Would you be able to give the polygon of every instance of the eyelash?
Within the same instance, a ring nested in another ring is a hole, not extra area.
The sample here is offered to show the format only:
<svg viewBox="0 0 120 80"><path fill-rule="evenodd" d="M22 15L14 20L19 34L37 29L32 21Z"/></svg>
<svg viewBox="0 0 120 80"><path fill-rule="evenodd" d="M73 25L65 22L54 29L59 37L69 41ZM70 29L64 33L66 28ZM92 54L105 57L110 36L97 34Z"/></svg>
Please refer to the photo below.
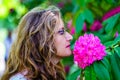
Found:
<svg viewBox="0 0 120 80"><path fill-rule="evenodd" d="M65 30L61 30L57 32L60 34L61 35L65 34Z"/></svg>

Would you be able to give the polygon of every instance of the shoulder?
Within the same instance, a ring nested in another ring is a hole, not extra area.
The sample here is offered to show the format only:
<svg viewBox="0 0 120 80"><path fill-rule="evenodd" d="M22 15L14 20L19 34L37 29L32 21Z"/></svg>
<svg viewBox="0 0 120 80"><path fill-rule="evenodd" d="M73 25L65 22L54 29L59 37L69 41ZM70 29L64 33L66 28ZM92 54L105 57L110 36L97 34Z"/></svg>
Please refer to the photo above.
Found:
<svg viewBox="0 0 120 80"><path fill-rule="evenodd" d="M24 76L23 74L19 73L18 73L14 75L8 80L27 80Z"/></svg>

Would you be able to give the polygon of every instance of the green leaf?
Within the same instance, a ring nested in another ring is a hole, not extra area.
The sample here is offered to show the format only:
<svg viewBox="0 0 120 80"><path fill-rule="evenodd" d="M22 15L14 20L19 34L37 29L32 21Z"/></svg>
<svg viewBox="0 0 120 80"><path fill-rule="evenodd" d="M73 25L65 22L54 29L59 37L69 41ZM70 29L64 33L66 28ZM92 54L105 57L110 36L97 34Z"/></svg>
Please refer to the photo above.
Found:
<svg viewBox="0 0 120 80"><path fill-rule="evenodd" d="M70 75L76 71L80 69L76 64L73 64L70 69L69 74Z"/></svg>
<svg viewBox="0 0 120 80"><path fill-rule="evenodd" d="M85 7L86 5L86 0L77 0L77 4L78 3L80 7Z"/></svg>
<svg viewBox="0 0 120 80"><path fill-rule="evenodd" d="M96 75L94 71L92 64L91 66L86 67L85 70L85 79L88 80L96 80Z"/></svg>
<svg viewBox="0 0 120 80"><path fill-rule="evenodd" d="M82 14L86 17L85 18L87 21L88 22L91 24L92 24L94 20L92 12L88 9L85 9L84 13Z"/></svg>
<svg viewBox="0 0 120 80"><path fill-rule="evenodd" d="M79 8L80 7L76 4L75 6L74 4L74 8L72 12L75 13L76 13Z"/></svg>
<svg viewBox="0 0 120 80"><path fill-rule="evenodd" d="M105 26L105 30L108 34L111 30L113 30L114 27L117 22L117 21L119 18L120 14L117 14L113 16L108 19L104 22L102 23L104 24L108 24Z"/></svg>
<svg viewBox="0 0 120 80"><path fill-rule="evenodd" d="M99 80L110 80L110 76L108 71L105 67L101 62L96 62L93 64L94 70L95 72L97 77L98 77Z"/></svg>
<svg viewBox="0 0 120 80"><path fill-rule="evenodd" d="M106 49L110 47L112 47L113 48L118 46L118 43L120 43L120 35L113 40L115 41L109 41L103 44L106 46Z"/></svg>
<svg viewBox="0 0 120 80"><path fill-rule="evenodd" d="M112 55L112 53L111 52L106 50L107 55Z"/></svg>
<svg viewBox="0 0 120 80"><path fill-rule="evenodd" d="M108 34L104 35L98 34L99 37L102 43L104 43L112 40L114 38L112 36Z"/></svg>
<svg viewBox="0 0 120 80"><path fill-rule="evenodd" d="M113 77L115 80L120 80L120 70L117 63L116 59L115 54L111 52L112 54L110 57L111 69Z"/></svg>
<svg viewBox="0 0 120 80"><path fill-rule="evenodd" d="M82 31L84 22L84 18L85 19L83 14L81 12L81 15L80 13L76 19L75 27L76 25L75 29L76 27L76 33L78 34Z"/></svg>
<svg viewBox="0 0 120 80"><path fill-rule="evenodd" d="M73 65L74 61L73 63L73 56L71 54L71 56L63 58L62 61L63 64L65 65L69 65L69 66Z"/></svg>
<svg viewBox="0 0 120 80"><path fill-rule="evenodd" d="M72 0L72 4L75 5L77 4L77 1L76 0Z"/></svg>
<svg viewBox="0 0 120 80"><path fill-rule="evenodd" d="M116 51L116 53L120 59L120 47L116 47L114 50Z"/></svg>
<svg viewBox="0 0 120 80"><path fill-rule="evenodd" d="M79 75L80 75L81 70L79 69L73 73L72 74L68 76L66 80L76 80Z"/></svg>
<svg viewBox="0 0 120 80"><path fill-rule="evenodd" d="M117 26L118 33L120 33L120 23L118 23Z"/></svg>
<svg viewBox="0 0 120 80"><path fill-rule="evenodd" d="M73 51L74 47L74 44L75 43L71 44L71 48Z"/></svg>
<svg viewBox="0 0 120 80"><path fill-rule="evenodd" d="M107 47L105 48L107 48L114 45L114 42L112 41L110 41L103 44Z"/></svg>
<svg viewBox="0 0 120 80"><path fill-rule="evenodd" d="M107 2L113 4L114 0L106 0Z"/></svg>
<svg viewBox="0 0 120 80"><path fill-rule="evenodd" d="M118 43L120 40L120 35L114 39L114 44Z"/></svg>
<svg viewBox="0 0 120 80"><path fill-rule="evenodd" d="M103 61L102 59L101 61L107 69L109 72L110 70L110 64L107 58L108 57L104 57Z"/></svg>
<svg viewBox="0 0 120 80"><path fill-rule="evenodd" d="M116 63L118 64L118 68L120 72L120 57L119 57L117 52L115 51L114 55L115 54ZM120 54L120 53L119 52L119 54Z"/></svg>

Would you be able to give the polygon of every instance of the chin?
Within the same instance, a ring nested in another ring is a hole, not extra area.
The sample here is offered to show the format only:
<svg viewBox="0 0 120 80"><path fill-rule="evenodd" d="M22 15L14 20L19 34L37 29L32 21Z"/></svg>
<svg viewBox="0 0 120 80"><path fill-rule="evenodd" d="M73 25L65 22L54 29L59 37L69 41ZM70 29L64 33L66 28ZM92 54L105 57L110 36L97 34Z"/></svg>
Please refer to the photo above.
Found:
<svg viewBox="0 0 120 80"><path fill-rule="evenodd" d="M72 55L72 51L70 50L65 50L67 51L63 51L58 54L56 54L60 57L67 57L71 55Z"/></svg>
<svg viewBox="0 0 120 80"><path fill-rule="evenodd" d="M66 53L66 57L69 56L73 55L72 54L71 50L69 53Z"/></svg>

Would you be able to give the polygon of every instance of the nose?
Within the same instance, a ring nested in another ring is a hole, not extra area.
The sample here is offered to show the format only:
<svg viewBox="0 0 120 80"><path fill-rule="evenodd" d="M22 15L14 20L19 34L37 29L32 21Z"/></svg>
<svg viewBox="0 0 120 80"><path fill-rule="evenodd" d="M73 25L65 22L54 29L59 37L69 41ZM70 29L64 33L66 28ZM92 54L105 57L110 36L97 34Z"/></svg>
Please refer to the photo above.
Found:
<svg viewBox="0 0 120 80"><path fill-rule="evenodd" d="M73 36L69 33L67 31L65 36L68 41L71 41L73 38Z"/></svg>

